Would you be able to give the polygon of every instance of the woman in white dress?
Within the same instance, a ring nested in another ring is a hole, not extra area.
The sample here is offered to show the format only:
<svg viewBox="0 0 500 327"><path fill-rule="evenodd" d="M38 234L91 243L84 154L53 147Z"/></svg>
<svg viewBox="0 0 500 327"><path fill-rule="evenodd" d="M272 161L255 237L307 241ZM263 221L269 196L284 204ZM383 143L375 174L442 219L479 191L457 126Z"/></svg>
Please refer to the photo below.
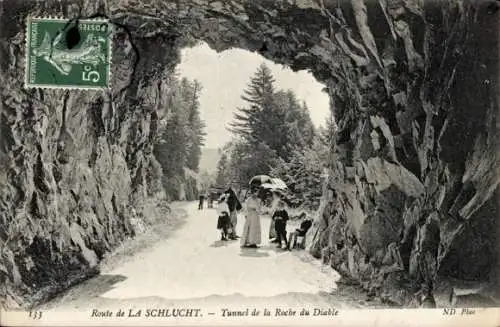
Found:
<svg viewBox="0 0 500 327"><path fill-rule="evenodd" d="M246 218L241 237L241 247L245 247L256 248L257 244L261 244L261 226L260 217L261 205L261 201L258 196L259 189L257 187L251 191L250 197L246 200L245 204L246 208Z"/></svg>

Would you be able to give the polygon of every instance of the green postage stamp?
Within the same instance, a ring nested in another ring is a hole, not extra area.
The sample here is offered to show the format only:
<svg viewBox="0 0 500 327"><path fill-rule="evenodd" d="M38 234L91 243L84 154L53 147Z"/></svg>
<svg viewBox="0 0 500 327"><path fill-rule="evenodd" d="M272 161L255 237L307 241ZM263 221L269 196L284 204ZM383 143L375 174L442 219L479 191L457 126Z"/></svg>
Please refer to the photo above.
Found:
<svg viewBox="0 0 500 327"><path fill-rule="evenodd" d="M99 19L83 20L77 20L46 18L28 18L26 33L26 62L25 83L26 87L79 89L103 89L109 87L111 54L111 27L107 20Z"/></svg>

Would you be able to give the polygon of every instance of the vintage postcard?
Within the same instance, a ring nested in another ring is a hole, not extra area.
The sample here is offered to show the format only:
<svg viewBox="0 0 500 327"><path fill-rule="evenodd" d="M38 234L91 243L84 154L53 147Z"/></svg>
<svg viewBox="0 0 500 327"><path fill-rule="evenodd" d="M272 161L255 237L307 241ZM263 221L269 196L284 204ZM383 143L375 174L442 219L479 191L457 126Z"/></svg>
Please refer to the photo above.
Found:
<svg viewBox="0 0 500 327"><path fill-rule="evenodd" d="M500 326L500 195L499 82L500 2L491 0L74 0L0 0L0 326Z"/></svg>

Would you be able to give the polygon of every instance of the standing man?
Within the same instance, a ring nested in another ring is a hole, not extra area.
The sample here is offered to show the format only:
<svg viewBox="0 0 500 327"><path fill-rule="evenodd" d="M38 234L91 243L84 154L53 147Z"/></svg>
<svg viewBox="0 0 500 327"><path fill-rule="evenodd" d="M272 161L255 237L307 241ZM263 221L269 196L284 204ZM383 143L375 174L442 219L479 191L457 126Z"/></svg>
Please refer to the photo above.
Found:
<svg viewBox="0 0 500 327"><path fill-rule="evenodd" d="M242 206L236 194L233 189L230 187L229 188L225 193L229 194L228 201L227 201L230 212L231 227L230 229L231 231L229 235L229 238L233 240L234 240L240 237L236 234L237 216L237 212L242 209Z"/></svg>

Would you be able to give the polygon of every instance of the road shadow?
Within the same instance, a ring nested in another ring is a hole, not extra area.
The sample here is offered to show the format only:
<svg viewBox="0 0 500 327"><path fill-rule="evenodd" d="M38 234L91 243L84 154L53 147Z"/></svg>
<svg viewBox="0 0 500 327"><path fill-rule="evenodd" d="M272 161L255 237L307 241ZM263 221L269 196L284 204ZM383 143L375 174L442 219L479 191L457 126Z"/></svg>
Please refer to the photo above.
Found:
<svg viewBox="0 0 500 327"><path fill-rule="evenodd" d="M219 247L226 247L230 244L229 243L228 241L217 240L219 241L214 241L211 245L210 243L210 247L218 248Z"/></svg>
<svg viewBox="0 0 500 327"><path fill-rule="evenodd" d="M239 255L245 257L266 257L270 255L266 252L264 252L258 251L262 249L260 248L241 248L241 251Z"/></svg>
<svg viewBox="0 0 500 327"><path fill-rule="evenodd" d="M59 294L44 304L40 306L40 309L44 309L46 310L63 305L69 302L78 304L80 299L85 299L96 298L115 288L115 285L126 280L127 277L120 275L102 274L89 279ZM80 304L84 306L84 303Z"/></svg>
<svg viewBox="0 0 500 327"><path fill-rule="evenodd" d="M272 244L265 245L261 247L262 250L271 251L278 253L287 253L292 251L290 251L277 246L275 243L270 243Z"/></svg>
<svg viewBox="0 0 500 327"><path fill-rule="evenodd" d="M230 239L225 241L221 240L214 241L210 246L211 247L217 248L220 247L227 247L227 246L232 244L238 241L239 240L234 240Z"/></svg>

